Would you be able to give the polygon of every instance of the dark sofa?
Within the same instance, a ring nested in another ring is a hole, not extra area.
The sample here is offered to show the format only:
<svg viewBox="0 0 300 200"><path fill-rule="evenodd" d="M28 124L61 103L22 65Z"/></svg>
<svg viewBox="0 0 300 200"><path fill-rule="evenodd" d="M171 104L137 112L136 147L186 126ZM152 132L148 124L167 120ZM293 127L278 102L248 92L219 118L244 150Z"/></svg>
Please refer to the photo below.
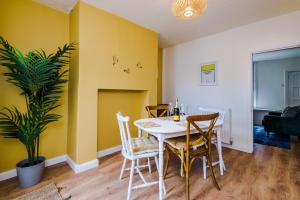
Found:
<svg viewBox="0 0 300 200"><path fill-rule="evenodd" d="M264 127L265 132L270 133L268 132L272 132L280 134L285 134L297 136L300 136L300 112L297 113L295 117L283 117L281 112L270 112L268 115L264 116L263 122L262 123Z"/></svg>

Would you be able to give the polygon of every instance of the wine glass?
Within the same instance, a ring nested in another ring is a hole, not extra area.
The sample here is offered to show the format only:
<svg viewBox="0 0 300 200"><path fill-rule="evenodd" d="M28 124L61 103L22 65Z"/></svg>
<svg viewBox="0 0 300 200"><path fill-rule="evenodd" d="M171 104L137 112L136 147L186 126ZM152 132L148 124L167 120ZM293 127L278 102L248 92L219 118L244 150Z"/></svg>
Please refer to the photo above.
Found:
<svg viewBox="0 0 300 200"><path fill-rule="evenodd" d="M172 116L174 107L172 102L170 102L169 105L169 116Z"/></svg>
<svg viewBox="0 0 300 200"><path fill-rule="evenodd" d="M181 104L180 105L180 114L185 115L185 108L183 103Z"/></svg>

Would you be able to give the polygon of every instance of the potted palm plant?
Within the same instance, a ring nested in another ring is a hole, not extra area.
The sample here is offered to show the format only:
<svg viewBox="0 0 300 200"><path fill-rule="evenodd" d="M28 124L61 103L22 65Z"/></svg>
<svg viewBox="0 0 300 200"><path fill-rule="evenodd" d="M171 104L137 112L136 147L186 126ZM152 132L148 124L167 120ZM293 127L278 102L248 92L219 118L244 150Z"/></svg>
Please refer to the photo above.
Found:
<svg viewBox="0 0 300 200"><path fill-rule="evenodd" d="M45 165L45 157L39 155L39 142L40 136L45 130L49 123L57 122L62 116L54 113L53 110L58 107L63 91L64 85L67 81L66 75L68 71L64 68L69 62L69 55L74 48L74 44L67 44L57 50L55 54L46 55L43 50L37 51L38 50L30 51L27 55L23 55L20 51L9 44L4 38L0 36L0 65L6 69L3 75L7 77L8 82L18 87L21 91L21 95L25 98L26 106L26 111L22 112L16 107L5 107L0 110L0 136L7 138L15 138L25 145L28 158L17 163L16 167L20 185L23 188L29 187L38 183L42 178Z"/></svg>

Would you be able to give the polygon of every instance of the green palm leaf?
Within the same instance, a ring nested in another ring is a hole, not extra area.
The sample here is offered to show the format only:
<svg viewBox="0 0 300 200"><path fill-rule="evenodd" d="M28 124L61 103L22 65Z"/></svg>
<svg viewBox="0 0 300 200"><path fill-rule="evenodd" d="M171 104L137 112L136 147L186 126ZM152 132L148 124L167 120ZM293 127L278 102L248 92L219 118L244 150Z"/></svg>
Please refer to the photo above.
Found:
<svg viewBox="0 0 300 200"><path fill-rule="evenodd" d="M21 89L22 93L26 100L27 110L25 113L20 112L16 107L8 108L3 108L0 112L0 136L7 138L18 138L26 147L30 164L34 164L34 160L39 154L39 137L44 131L49 123L57 122L61 116L53 113L54 109L60 106L58 103L64 90L64 86L67 82L67 76L68 70L64 69L69 62L69 58L71 53L75 48L74 44L67 44L58 49L56 53L48 55L43 50L37 51L38 50L30 51L27 55L23 55L20 51L9 44L4 38L0 36L0 66L6 68L6 72L3 74L8 82L16 86Z"/></svg>

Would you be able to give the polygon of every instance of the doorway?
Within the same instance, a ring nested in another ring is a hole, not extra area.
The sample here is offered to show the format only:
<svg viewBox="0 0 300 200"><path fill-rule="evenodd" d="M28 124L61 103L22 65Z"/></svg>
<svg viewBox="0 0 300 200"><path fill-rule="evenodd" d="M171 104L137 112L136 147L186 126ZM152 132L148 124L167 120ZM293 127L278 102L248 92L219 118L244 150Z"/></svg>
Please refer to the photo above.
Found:
<svg viewBox="0 0 300 200"><path fill-rule="evenodd" d="M283 128L287 124L280 124L288 120L282 120L283 112L287 106L300 106L300 47L296 47L294 48L282 49L278 50L255 53L252 55L253 69L253 133L254 143L290 149L290 134L283 134Z"/></svg>

